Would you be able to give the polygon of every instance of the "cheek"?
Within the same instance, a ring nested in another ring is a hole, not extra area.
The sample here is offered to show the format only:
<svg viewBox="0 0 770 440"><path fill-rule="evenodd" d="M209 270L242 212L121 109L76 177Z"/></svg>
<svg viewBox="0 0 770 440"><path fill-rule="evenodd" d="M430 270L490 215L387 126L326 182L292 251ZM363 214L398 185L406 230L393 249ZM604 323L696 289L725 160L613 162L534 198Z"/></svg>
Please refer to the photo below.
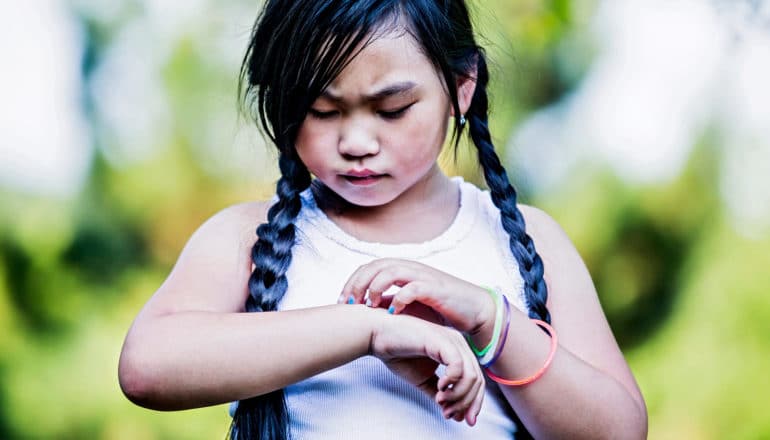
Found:
<svg viewBox="0 0 770 440"><path fill-rule="evenodd" d="M324 149L334 147L334 136L330 129L324 129L316 123L305 121L299 131L295 143L295 147L298 154L305 165L309 168L316 164L319 158L324 156L329 152Z"/></svg>
<svg viewBox="0 0 770 440"><path fill-rule="evenodd" d="M437 123L436 119L425 120L421 118L403 131L399 133L399 140L403 142L401 145L407 145L411 147L404 151L403 158L415 161L415 165L427 159L435 159L439 154L442 148L446 134L447 124Z"/></svg>

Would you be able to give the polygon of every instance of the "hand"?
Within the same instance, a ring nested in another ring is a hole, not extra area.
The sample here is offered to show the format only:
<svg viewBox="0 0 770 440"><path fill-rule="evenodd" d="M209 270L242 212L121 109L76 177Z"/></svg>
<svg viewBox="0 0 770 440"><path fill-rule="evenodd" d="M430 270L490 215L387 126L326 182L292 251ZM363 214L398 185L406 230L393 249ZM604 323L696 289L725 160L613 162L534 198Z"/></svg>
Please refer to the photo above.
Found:
<svg viewBox="0 0 770 440"><path fill-rule="evenodd" d="M484 377L477 362L476 358L459 332L412 316L391 316L383 313L382 318L375 325L370 344L370 354L382 360L391 371L407 380L434 399L441 406L444 417L460 421L465 420L471 426L475 425L484 397ZM440 378L434 373L439 365L445 365L445 375Z"/></svg>
<svg viewBox="0 0 770 440"><path fill-rule="evenodd" d="M392 314L404 313L427 316L429 321L449 325L463 332L475 334L483 327L494 323L495 315L495 303L485 289L418 262L396 259L379 259L360 267L353 273L344 287L339 302L348 302L351 297L354 303L363 303L368 295L368 304L374 307L388 307ZM391 299L382 297L382 293L392 286L402 287ZM420 311L416 306L421 304L427 306L442 318L430 317L430 312ZM388 305L389 300L393 301Z"/></svg>

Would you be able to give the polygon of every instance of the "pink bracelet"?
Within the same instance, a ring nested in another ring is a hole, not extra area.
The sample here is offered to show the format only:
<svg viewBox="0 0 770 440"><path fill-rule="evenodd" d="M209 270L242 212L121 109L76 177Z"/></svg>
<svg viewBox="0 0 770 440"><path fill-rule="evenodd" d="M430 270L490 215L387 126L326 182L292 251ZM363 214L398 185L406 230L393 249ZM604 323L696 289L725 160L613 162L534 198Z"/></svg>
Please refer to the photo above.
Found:
<svg viewBox="0 0 770 440"><path fill-rule="evenodd" d="M552 362L558 347L558 337L554 329L550 325L543 321L539 320L532 320L538 325L546 330L551 337L551 345L549 354L543 366L533 375L523 379L516 380L512 380L501 378L495 375L487 368L486 372L489 378L498 383L509 386L521 386L532 383L541 377L546 371Z"/></svg>
<svg viewBox="0 0 770 440"><path fill-rule="evenodd" d="M505 295L502 295L504 304L504 311L506 316L506 320L503 329L502 333L502 337L494 354L491 360L485 364L480 365L484 368L488 368L498 359L501 354L506 341L509 329L510 321L510 305Z"/></svg>

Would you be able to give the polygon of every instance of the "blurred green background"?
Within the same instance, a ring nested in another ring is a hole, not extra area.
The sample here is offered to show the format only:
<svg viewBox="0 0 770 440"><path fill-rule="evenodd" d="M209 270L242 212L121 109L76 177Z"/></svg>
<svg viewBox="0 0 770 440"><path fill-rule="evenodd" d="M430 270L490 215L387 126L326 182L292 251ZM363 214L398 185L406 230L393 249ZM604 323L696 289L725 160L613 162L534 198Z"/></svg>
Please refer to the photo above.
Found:
<svg viewBox="0 0 770 440"><path fill-rule="evenodd" d="M650 416L650 439L770 438L769 382L770 356L770 133L765 120L770 111L770 9L763 1L489 0L470 2L492 62L493 128L497 145L525 202L544 208L562 224L582 254L594 278L607 315L646 398ZM12 3L0 7L0 51L3 55L0 114L0 438L199 439L224 438L229 422L224 406L173 413L154 412L134 406L121 394L117 381L117 363L122 340L134 316L166 276L189 235L208 217L232 203L270 197L277 175L275 157L236 106L236 75L259 2L241 0L141 1L56 0ZM483 185L468 145L461 145L459 158L443 157L446 170Z"/></svg>

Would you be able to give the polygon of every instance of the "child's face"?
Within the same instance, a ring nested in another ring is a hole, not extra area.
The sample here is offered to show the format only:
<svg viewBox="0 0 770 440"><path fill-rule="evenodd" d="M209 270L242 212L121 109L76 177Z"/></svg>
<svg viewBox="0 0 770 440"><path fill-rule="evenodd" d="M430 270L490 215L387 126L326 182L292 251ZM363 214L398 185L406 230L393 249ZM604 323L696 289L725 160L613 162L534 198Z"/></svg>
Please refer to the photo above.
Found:
<svg viewBox="0 0 770 440"><path fill-rule="evenodd" d="M361 206L381 206L389 203L410 191L415 192L440 172L436 161L446 136L448 121L451 110L449 98L442 81L432 64L420 51L417 42L403 31L377 38L357 55L313 104L299 131L296 146L300 158L310 171L327 186L350 203Z"/></svg>

